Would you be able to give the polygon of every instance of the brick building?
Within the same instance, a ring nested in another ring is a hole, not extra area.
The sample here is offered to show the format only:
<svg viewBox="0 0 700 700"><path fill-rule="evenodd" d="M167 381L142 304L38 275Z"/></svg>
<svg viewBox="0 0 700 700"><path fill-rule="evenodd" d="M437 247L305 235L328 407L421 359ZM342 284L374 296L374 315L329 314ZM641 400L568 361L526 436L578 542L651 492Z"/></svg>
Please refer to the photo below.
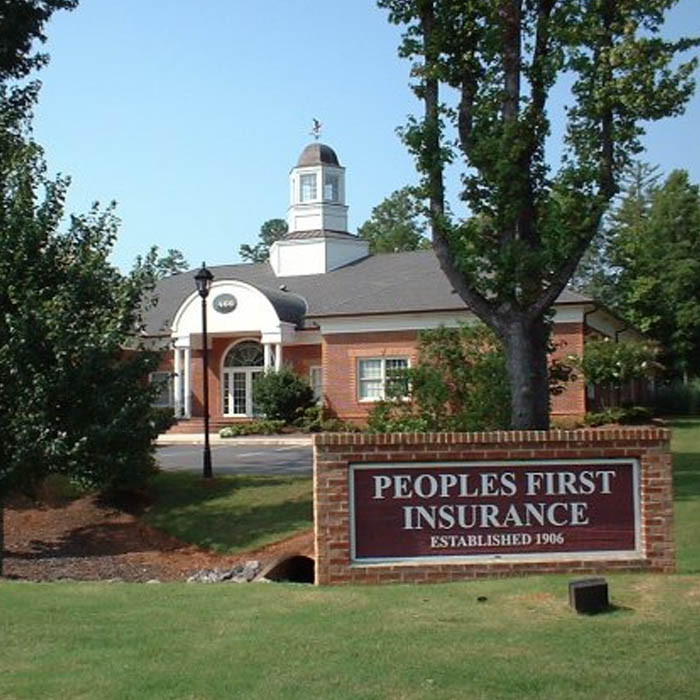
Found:
<svg viewBox="0 0 700 700"><path fill-rule="evenodd" d="M417 361L417 343L419 331L476 319L449 284L432 251L369 255L367 242L348 232L344 170L332 148L314 142L305 148L290 175L289 233L271 247L268 263L211 266L214 279L208 299L209 377L210 412L214 426L250 418L256 413L252 400L252 385L263 370L288 365L309 380L328 414L361 424L377 399L383 396L386 377L394 368L410 366ZM195 289L193 271L162 279L157 288L158 303L146 315L146 333L155 343L168 346L166 359L156 379L166 379L162 400L196 430L202 415L201 300ZM581 353L585 335L592 332L616 338L636 333L592 300L567 289L554 305L554 338L559 354ZM552 417L561 420L581 417L586 409L586 386L579 379L553 400Z"/></svg>

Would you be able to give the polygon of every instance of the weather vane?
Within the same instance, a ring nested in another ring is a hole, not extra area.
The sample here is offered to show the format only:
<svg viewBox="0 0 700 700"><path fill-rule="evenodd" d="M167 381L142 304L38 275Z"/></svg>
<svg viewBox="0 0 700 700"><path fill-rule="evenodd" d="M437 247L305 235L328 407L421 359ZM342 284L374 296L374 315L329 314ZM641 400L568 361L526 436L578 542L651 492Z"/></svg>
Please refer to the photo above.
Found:
<svg viewBox="0 0 700 700"><path fill-rule="evenodd" d="M312 118L313 125L310 134L314 137L315 141L319 139L321 130L323 125L318 119Z"/></svg>

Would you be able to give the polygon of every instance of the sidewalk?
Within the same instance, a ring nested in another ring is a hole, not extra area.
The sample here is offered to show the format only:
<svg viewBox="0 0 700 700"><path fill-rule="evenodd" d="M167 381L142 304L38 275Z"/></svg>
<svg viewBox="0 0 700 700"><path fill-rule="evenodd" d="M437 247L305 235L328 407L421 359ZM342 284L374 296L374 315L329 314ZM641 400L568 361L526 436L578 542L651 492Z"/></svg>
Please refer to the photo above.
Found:
<svg viewBox="0 0 700 700"><path fill-rule="evenodd" d="M262 435L240 436L229 438L221 438L215 433L210 433L210 445L215 446L226 445L230 446L249 445L287 446L291 447L296 446L311 447L313 435L305 434L277 435ZM182 434L162 434L156 440L156 446L189 445L204 445L204 433Z"/></svg>

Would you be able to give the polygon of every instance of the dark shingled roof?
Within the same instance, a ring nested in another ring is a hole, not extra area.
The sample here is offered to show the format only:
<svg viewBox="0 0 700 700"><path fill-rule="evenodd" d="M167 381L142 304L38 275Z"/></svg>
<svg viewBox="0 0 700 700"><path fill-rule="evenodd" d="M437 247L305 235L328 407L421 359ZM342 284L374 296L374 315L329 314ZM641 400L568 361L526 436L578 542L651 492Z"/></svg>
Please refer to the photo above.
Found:
<svg viewBox="0 0 700 700"><path fill-rule="evenodd" d="M305 147L300 156L297 163L297 167L311 166L324 164L336 166L340 167L337 155L332 148L324 144L314 142Z"/></svg>
<svg viewBox="0 0 700 700"><path fill-rule="evenodd" d="M282 320L300 324L302 314L307 319L332 316L441 311L464 311L467 307L452 287L441 270L432 250L371 255L329 273L290 277L276 277L269 263L227 265L210 267L216 281L236 280L251 284L267 296L275 307ZM193 270L163 279L157 284L158 305L145 314L146 332L150 335L168 333L171 321L181 303L195 290L194 275L197 271ZM558 303L587 303L592 299L566 289L558 298ZM302 308L303 301L306 305L306 314ZM283 284L287 291L279 291Z"/></svg>

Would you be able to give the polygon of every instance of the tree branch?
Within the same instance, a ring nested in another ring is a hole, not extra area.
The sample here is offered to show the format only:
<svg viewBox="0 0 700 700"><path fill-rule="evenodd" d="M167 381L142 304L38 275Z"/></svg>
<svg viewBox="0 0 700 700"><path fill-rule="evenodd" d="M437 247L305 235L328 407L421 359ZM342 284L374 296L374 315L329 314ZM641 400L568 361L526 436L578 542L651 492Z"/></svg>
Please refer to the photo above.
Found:
<svg viewBox="0 0 700 700"><path fill-rule="evenodd" d="M423 83L423 96L425 107L424 133L421 156L427 180L433 238L433 247L442 270L458 294L482 320L488 319L492 323L495 310L489 302L466 282L463 275L455 266L451 256L447 232L444 205L444 191L439 102L439 85L436 69L439 55L436 49L437 42L435 21L434 4L432 0L420 0L420 19L425 60Z"/></svg>
<svg viewBox="0 0 700 700"><path fill-rule="evenodd" d="M521 0L502 0L499 13L503 27L503 45L504 95L502 107L504 121L514 121L517 117L519 110L521 59Z"/></svg>

